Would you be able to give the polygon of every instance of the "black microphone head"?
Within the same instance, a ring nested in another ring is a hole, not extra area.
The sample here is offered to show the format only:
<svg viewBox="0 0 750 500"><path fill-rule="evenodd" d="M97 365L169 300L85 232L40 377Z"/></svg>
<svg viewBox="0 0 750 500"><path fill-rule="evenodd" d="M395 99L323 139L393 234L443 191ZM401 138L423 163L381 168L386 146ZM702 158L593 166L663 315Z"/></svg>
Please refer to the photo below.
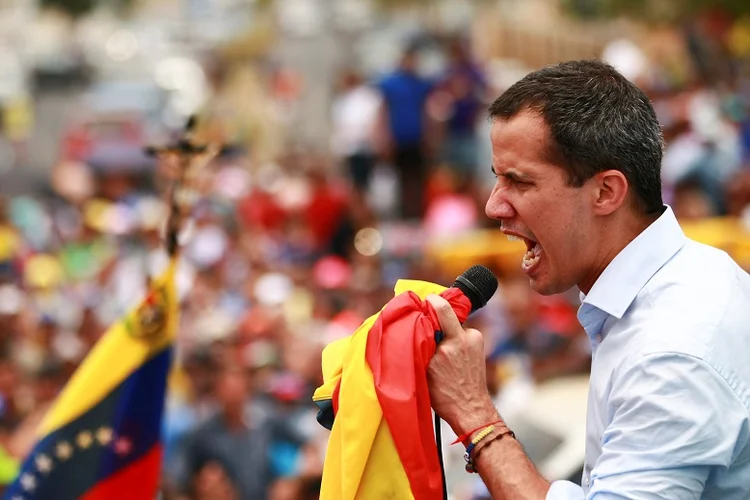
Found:
<svg viewBox="0 0 750 500"><path fill-rule="evenodd" d="M498 281L492 271L485 266L475 265L470 268L456 278L453 287L461 290L471 302L472 306L471 313L486 305L489 300L494 294L498 287Z"/></svg>

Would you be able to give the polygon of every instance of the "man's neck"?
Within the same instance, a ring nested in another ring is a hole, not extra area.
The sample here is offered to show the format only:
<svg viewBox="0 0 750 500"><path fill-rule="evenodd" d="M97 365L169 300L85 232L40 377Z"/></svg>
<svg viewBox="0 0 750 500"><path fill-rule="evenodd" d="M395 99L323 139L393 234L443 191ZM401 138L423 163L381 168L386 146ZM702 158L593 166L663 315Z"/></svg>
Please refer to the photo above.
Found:
<svg viewBox="0 0 750 500"><path fill-rule="evenodd" d="M619 253L660 217L661 214L650 215L616 214L615 214L601 226L600 251L592 266L589 275L577 286L584 294L588 294L599 277Z"/></svg>

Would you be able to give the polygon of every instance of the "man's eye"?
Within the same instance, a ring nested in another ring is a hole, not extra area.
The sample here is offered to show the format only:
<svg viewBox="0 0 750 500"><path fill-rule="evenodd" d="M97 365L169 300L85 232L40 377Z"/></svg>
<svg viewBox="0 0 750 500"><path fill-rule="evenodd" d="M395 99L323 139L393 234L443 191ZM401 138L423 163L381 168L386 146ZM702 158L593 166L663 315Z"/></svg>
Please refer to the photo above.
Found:
<svg viewBox="0 0 750 500"><path fill-rule="evenodd" d="M522 180L515 177L507 177L509 184L517 186L521 188L525 188L529 186L531 186L532 183L528 181Z"/></svg>

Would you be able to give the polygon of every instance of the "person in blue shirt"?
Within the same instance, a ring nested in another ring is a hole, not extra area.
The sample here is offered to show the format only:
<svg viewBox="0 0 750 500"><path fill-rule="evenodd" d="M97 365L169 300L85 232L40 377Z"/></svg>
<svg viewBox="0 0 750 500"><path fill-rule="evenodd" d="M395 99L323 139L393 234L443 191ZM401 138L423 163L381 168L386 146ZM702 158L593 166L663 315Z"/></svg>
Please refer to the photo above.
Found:
<svg viewBox="0 0 750 500"><path fill-rule="evenodd" d="M427 152L427 129L426 102L434 86L433 82L419 74L417 70L418 50L415 44L407 48L402 56L398 67L391 73L385 76L377 85L383 100L381 117L385 146L381 155L394 166L400 182L400 191L401 217L409 219L420 219L424 213L424 196L429 164Z"/></svg>
<svg viewBox="0 0 750 500"><path fill-rule="evenodd" d="M687 239L670 207L662 203L660 177L663 142L660 126L649 100L642 91L607 64L594 60L565 62L530 73L507 90L490 106L492 165L497 180L485 208L507 236L524 241L528 249L520 266L536 292L550 296L578 286L581 302L577 315L591 343L592 358L586 426L585 457L581 484L544 479L506 427L486 391L482 333L461 326L447 303L437 296L429 297L445 335L428 367L432 407L467 444L478 438L469 455L469 470L478 471L494 499L750 499L750 276L723 251Z"/></svg>
<svg viewBox="0 0 750 500"><path fill-rule="evenodd" d="M448 44L449 63L437 86L436 91L444 108L445 122L443 126L440 160L462 179L474 181L479 161L479 142L478 125L486 107L489 86L481 66L471 58L470 51L465 40L458 38Z"/></svg>

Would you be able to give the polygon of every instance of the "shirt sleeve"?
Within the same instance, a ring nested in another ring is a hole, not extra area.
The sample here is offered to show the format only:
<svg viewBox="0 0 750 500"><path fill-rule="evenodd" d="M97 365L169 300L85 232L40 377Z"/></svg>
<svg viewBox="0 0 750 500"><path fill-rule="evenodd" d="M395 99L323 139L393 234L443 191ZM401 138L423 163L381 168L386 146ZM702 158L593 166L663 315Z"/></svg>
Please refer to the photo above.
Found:
<svg viewBox="0 0 750 500"><path fill-rule="evenodd" d="M584 500L585 496L582 488L574 483L567 481L554 481L551 485L546 496L546 500Z"/></svg>
<svg viewBox="0 0 750 500"><path fill-rule="evenodd" d="M547 496L547 500L564 500L677 499L684 500L701 498L707 478L714 468L728 467L742 446L737 444L747 440L744 407L725 379L703 360L681 353L659 353L644 356L616 376L606 402L611 420L602 437L602 453L591 471L588 494L574 484L562 481L553 483Z"/></svg>

